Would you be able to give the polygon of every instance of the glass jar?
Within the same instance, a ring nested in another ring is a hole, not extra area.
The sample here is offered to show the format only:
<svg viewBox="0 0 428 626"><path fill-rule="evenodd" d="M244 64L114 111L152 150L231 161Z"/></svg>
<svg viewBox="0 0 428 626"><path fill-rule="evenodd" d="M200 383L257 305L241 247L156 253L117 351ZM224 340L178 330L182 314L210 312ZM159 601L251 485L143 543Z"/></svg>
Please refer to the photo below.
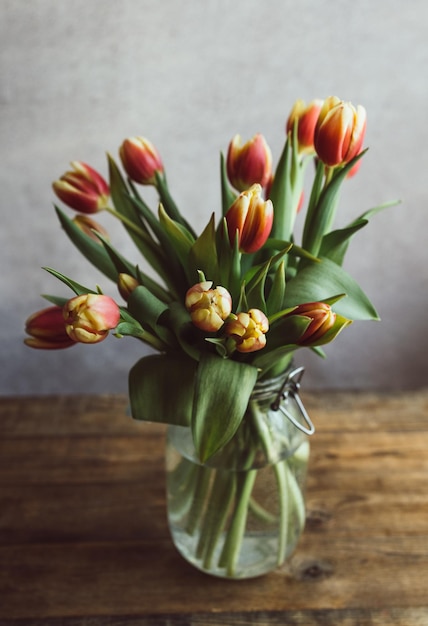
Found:
<svg viewBox="0 0 428 626"><path fill-rule="evenodd" d="M190 427L168 426L166 458L168 524L175 546L184 558L200 570L215 576L231 578L247 578L262 575L280 566L293 551L303 530L305 521L305 504L304 491L309 454L308 436L314 430L298 395L299 382L303 367L274 378L258 382L254 389L244 417L238 430L230 442L204 464L200 463L195 453Z"/></svg>

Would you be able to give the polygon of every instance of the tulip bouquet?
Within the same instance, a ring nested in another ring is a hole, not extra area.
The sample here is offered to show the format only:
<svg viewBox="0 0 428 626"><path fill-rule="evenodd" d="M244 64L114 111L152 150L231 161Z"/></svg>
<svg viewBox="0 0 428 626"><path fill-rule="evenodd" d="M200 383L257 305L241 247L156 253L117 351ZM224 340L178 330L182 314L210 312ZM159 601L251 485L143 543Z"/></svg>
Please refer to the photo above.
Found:
<svg viewBox="0 0 428 626"><path fill-rule="evenodd" d="M382 206L366 211L344 228L333 229L340 187L359 167L366 124L365 108L330 97L323 101L315 100L308 105L297 100L287 120L284 148L274 172L271 152L261 133L243 145L238 134L230 143L226 157L221 156L221 215L212 214L199 235L179 210L171 194L159 152L147 139L138 136L124 140L119 151L122 170L108 154L109 181L83 162L72 162L72 170L53 183L53 190L60 200L79 213L72 219L60 207L55 207L61 226L80 252L99 270L118 285L122 305L96 288L81 285L55 270L45 268L69 287L74 295L69 299L45 295L51 305L28 318L26 344L34 348L54 349L102 341L112 330L117 338L135 337L153 348L155 353L143 357L129 372L129 398L133 418L189 427L200 464L211 460L232 440L244 419L255 384L285 371L297 349L307 347L323 356L323 345L331 341L354 320L379 319L375 309L353 278L342 267L349 241ZM106 230L89 215L105 211L117 217L160 280L155 280L114 248ZM160 196L156 213L151 209L141 195L139 186L152 185ZM314 163L314 182L304 211L303 187L308 163ZM302 241L298 245L293 234L297 213L304 214Z"/></svg>

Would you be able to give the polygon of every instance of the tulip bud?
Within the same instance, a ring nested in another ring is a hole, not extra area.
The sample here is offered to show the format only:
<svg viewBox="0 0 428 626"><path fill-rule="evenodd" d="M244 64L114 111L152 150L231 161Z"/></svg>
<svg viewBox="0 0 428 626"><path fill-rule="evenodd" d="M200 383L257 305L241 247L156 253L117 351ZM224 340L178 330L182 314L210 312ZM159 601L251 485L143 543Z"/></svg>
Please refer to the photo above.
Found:
<svg viewBox="0 0 428 626"><path fill-rule="evenodd" d="M228 210L225 217L227 224L230 243L233 247L237 233L240 252L250 253L255 252L263 246L269 236L273 222L273 206L270 200L264 200L261 196L261 185L255 184L249 189L241 193Z"/></svg>
<svg viewBox="0 0 428 626"><path fill-rule="evenodd" d="M352 104L340 100L333 96L326 99L321 109L315 129L314 144L318 156L323 163L331 167L347 163L360 152L364 138L366 127L366 111L360 104L355 108Z"/></svg>
<svg viewBox="0 0 428 626"><path fill-rule="evenodd" d="M101 175L85 163L78 161L73 161L71 165L75 171L67 171L61 178L52 184L53 189L58 198L70 207L83 213L89 214L97 212L107 207L110 190L108 185Z"/></svg>
<svg viewBox="0 0 428 626"><path fill-rule="evenodd" d="M23 341L29 347L40 349L60 349L69 347L75 344L75 341L69 337L66 331L62 308L58 306L52 306L41 310L31 315L26 321L26 332L31 336Z"/></svg>
<svg viewBox="0 0 428 626"><path fill-rule="evenodd" d="M209 332L215 332L224 325L224 320L230 315L232 307L232 299L230 293L224 288L220 286L212 289L212 281L206 281L195 284L187 291L185 299L185 306L189 313L192 321L195 326L201 330Z"/></svg>
<svg viewBox="0 0 428 626"><path fill-rule="evenodd" d="M236 351L243 353L248 353L260 350L266 345L266 334L269 329L269 323L265 314L260 309L252 309L247 312L241 312L236 315L232 315L230 319L225 323L224 334L228 337L234 340Z"/></svg>
<svg viewBox="0 0 428 626"><path fill-rule="evenodd" d="M150 141L142 137L133 137L124 140L120 148L119 152L123 167L131 180L137 183L145 185L155 185L156 181L156 173L162 173L164 170L162 161L157 150Z"/></svg>
<svg viewBox="0 0 428 626"><path fill-rule="evenodd" d="M286 126L286 130L287 134L292 131L295 122L298 121L297 137L299 152L308 154L315 152L314 143L314 131L323 102L320 98L314 100L307 106L304 101L300 99L295 102L290 114Z"/></svg>
<svg viewBox="0 0 428 626"><path fill-rule="evenodd" d="M297 343L303 346L308 346L313 345L322 338L325 334L334 324L336 319L336 315L331 309L329 304L322 302L313 302L311 303L306 303L298 306L288 315L300 315L309 318L311 321L303 334L300 338Z"/></svg>
<svg viewBox="0 0 428 626"><path fill-rule="evenodd" d="M79 214L72 220L74 224L78 226L85 234L98 243L102 245L101 240L97 237L96 233L99 233L104 239L109 240L109 235L106 229L100 224L88 216L89 215Z"/></svg>
<svg viewBox="0 0 428 626"><path fill-rule="evenodd" d="M120 313L119 308L115 301L109 296L97 294L83 294L73 298L66 303L63 308L63 314L65 322L65 328L70 338L77 342L86 343L96 343L102 341L107 336L109 331L117 326L120 319Z"/></svg>
<svg viewBox="0 0 428 626"><path fill-rule="evenodd" d="M239 191L243 191L247 189L252 185L258 183L263 187L267 184L271 177L272 171L272 156L271 151L262 134L256 134L253 138L242 146L241 143L241 137L237 135L233 138L229 145L227 157L227 171L228 177L232 185Z"/></svg>
<svg viewBox="0 0 428 626"><path fill-rule="evenodd" d="M128 274L124 273L120 273L118 277L118 288L119 292L123 299L127 302L131 294L134 290L140 283L132 276Z"/></svg>

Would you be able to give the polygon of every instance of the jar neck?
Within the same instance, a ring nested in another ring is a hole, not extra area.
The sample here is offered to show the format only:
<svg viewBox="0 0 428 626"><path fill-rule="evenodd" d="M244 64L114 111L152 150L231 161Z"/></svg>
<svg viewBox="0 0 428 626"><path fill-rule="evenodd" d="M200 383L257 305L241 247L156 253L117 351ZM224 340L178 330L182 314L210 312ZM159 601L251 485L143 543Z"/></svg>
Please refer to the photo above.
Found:
<svg viewBox="0 0 428 626"><path fill-rule="evenodd" d="M282 372L271 377L263 378L258 380L255 385L251 395L251 400L261 401L268 400L272 401L272 398L279 393L286 384L290 377L290 375L294 369L294 364L292 360Z"/></svg>

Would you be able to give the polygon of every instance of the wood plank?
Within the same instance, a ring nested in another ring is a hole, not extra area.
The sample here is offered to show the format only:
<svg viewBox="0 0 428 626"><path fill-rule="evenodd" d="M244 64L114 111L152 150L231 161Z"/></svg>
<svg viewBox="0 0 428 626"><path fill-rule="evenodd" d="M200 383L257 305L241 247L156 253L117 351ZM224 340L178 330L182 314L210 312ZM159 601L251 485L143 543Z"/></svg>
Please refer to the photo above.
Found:
<svg viewBox="0 0 428 626"><path fill-rule="evenodd" d="M356 538L352 541L330 536L322 543L317 536L306 536L288 565L264 577L252 580L233 582L207 577L183 562L169 541L117 542L93 542L82 544L51 544L24 546L0 547L0 560L9 566L0 572L0 588L3 592L2 615L14 618L102 615L185 613L191 608L192 612L233 612L266 610L284 611L362 608L425 607L427 598L428 558L426 537L396 537Z"/></svg>
<svg viewBox="0 0 428 626"><path fill-rule="evenodd" d="M201 613L197 614L185 613L178 616L174 614L154 614L135 616L130 615L116 616L96 616L84 617L28 619L24 622L20 620L0 620L0 626L253 626L395 626L427 626L428 606L416 609L401 608L385 609L348 609L293 611L263 611L231 613Z"/></svg>
<svg viewBox="0 0 428 626"><path fill-rule="evenodd" d="M18 620L0 620L0 626L253 626L375 626L427 626L428 606L416 609L401 608L385 609L346 609L291 611L262 611L231 613L184 613L179 616L175 614L152 614L136 616L129 615L117 616L100 616L60 618L50 618Z"/></svg>
<svg viewBox="0 0 428 626"><path fill-rule="evenodd" d="M308 517L305 533L293 558L287 565L265 577L248 581L230 582L205 576L181 560L169 538L165 514L164 473L164 426L136 423L126 415L126 398L110 396L98 397L0 399L0 625L48 626L87 624L208 625L293 624L340 626L425 626L428 622L428 455L428 391L411 394L360 394L328 393L309 395L307 403L316 416L318 431L313 440L308 485Z"/></svg>
<svg viewBox="0 0 428 626"><path fill-rule="evenodd" d="M60 432L66 435L104 432L104 434L137 433L141 424L132 420L127 412L128 404L126 396L114 395L77 395L73 396L40 396L0 397L0 438L25 435L29 433L33 436L51 435ZM360 391L346 392L318 392L302 391L302 398L315 423L318 430L360 431L363 427L365 431L396 430L428 430L428 388L413 392L377 393ZM25 416L32 415L31 423Z"/></svg>

